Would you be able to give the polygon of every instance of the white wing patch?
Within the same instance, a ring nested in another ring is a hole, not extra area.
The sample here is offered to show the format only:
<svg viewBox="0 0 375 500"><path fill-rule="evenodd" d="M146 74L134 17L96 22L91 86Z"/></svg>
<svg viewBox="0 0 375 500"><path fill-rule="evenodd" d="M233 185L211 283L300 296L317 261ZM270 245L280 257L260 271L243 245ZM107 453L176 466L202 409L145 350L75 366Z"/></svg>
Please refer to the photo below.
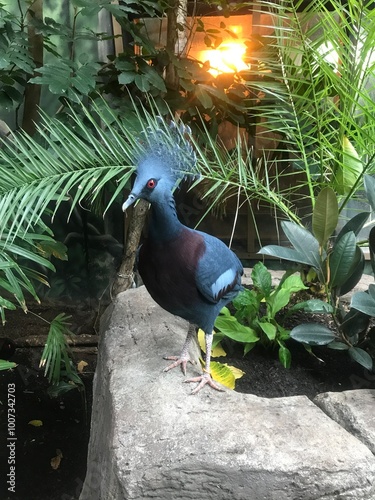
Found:
<svg viewBox="0 0 375 500"><path fill-rule="evenodd" d="M230 285L234 280L236 276L236 271L232 268L230 268L220 275L216 281L211 285L211 290L213 296L216 300L219 295L220 297L220 292Z"/></svg>

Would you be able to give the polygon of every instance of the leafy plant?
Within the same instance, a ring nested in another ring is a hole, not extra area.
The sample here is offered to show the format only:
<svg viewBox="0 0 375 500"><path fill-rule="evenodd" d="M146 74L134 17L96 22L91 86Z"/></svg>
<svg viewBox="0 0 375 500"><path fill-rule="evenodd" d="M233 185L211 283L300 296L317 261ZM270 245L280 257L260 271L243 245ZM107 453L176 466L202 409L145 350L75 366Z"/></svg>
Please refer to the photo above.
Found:
<svg viewBox="0 0 375 500"><path fill-rule="evenodd" d="M49 389L50 395L57 396L72 389L77 388L81 390L84 389L83 383L78 374L72 359L72 355L65 337L67 335L73 335L69 328L69 318L71 317L61 313L51 322L47 339L40 361L40 367L44 369L44 373L51 385Z"/></svg>
<svg viewBox="0 0 375 500"><path fill-rule="evenodd" d="M312 223L312 232L290 221L282 221L282 227L293 248L288 248L275 245L264 246L259 253L295 263L294 270L300 270L307 267L314 270L321 286L322 294L325 301L316 300L311 308L312 302L301 303L298 307L308 312L330 314L336 327L335 332L321 324L301 324L294 328L290 333L291 338L309 345L328 345L333 349L347 350L352 358L367 368L372 368L372 358L362 347L367 343L366 332L369 321L369 317L364 316L363 312L352 304L352 308L347 312L344 306L340 302L340 297L351 291L359 281L362 275L364 267L364 255L356 240L357 235L370 215L369 212L358 213L344 225L337 235L334 234L339 218L339 209L336 195L332 189L326 187L318 195L314 209ZM375 186L372 178L366 177L365 184L367 193ZM353 302L357 305L364 301L361 296Z"/></svg>
<svg viewBox="0 0 375 500"><path fill-rule="evenodd" d="M303 283L299 275L290 275L286 273L277 288L273 288L271 274L262 262L258 262L254 267L251 275L253 286L252 290L246 289L235 298L232 304L236 311L233 316L226 307L222 310L215 323L215 327L224 335L234 340L245 344L244 349L245 354L254 347L258 341L267 347L272 346L277 346L280 361L284 367L289 368L291 363L291 354L285 343L290 338L290 332L282 326L282 310L288 306L293 294L307 288Z"/></svg>

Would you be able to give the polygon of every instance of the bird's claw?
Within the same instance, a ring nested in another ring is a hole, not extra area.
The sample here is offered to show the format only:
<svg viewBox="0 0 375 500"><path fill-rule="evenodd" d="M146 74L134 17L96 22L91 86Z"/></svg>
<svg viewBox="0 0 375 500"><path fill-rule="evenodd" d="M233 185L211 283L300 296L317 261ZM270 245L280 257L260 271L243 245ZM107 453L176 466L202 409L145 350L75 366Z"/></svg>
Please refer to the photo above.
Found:
<svg viewBox="0 0 375 500"><path fill-rule="evenodd" d="M189 358L190 357L169 356L165 356L164 359L167 360L171 360L175 362L166 367L163 371L166 372L170 371L171 369L175 368L180 365L183 373L186 377L186 368L188 363L194 364L196 363Z"/></svg>
<svg viewBox="0 0 375 500"><path fill-rule="evenodd" d="M214 382L210 374L206 372L205 371L202 375L185 380L185 383L193 383L197 382L198 386L194 389L191 392L192 395L196 394L207 384L214 389L221 392L226 392Z"/></svg>

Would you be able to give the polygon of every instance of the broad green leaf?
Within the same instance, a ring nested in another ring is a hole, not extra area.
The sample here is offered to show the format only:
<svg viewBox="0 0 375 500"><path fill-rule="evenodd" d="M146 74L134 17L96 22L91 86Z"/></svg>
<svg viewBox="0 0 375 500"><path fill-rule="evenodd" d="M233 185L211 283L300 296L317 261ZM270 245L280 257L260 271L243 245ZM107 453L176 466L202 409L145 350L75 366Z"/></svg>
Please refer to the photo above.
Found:
<svg viewBox="0 0 375 500"><path fill-rule="evenodd" d="M268 338L271 341L275 340L276 336L277 330L276 326L268 322L263 321L259 321L258 324L259 326Z"/></svg>
<svg viewBox="0 0 375 500"><path fill-rule="evenodd" d="M341 296L346 294L352 290L358 284L362 277L364 271L365 263L365 258L362 250L357 244L356 249L356 254L353 267L349 272L349 276L347 280L336 290L337 296Z"/></svg>
<svg viewBox="0 0 375 500"><path fill-rule="evenodd" d="M271 293L272 289L272 278L271 274L266 267L262 262L258 262L254 267L252 271L251 276L253 283L254 288L258 290L262 293L264 297L268 297Z"/></svg>
<svg viewBox="0 0 375 500"><path fill-rule="evenodd" d="M371 263L372 271L375 275L375 226L373 226L370 231L369 236L369 241L368 239L369 245L370 261Z"/></svg>
<svg viewBox="0 0 375 500"><path fill-rule="evenodd" d="M195 95L203 107L204 109L208 109L212 108L213 104L213 102L210 96L207 91L203 89L201 85L197 84L195 91L196 89Z"/></svg>
<svg viewBox="0 0 375 500"><path fill-rule="evenodd" d="M370 316L364 313L353 308L351 308L345 316L342 322L340 327L343 333L350 339L353 344L356 341L352 339L359 336L359 335L367 330L369 325L370 320Z"/></svg>
<svg viewBox="0 0 375 500"><path fill-rule="evenodd" d="M16 363L5 360L0 359L0 371L2 370L6 370L15 368L17 365Z"/></svg>
<svg viewBox="0 0 375 500"><path fill-rule="evenodd" d="M294 249L290 248L283 247L278 245L266 245L260 249L258 253L264 255L269 255L283 260L287 260L293 262L297 264L305 264L310 266L315 267L312 263L310 258Z"/></svg>
<svg viewBox="0 0 375 500"><path fill-rule="evenodd" d="M349 348L350 347L346 344L342 342L336 341L334 341L330 343L326 346L328 347L335 350L348 350Z"/></svg>
<svg viewBox="0 0 375 500"><path fill-rule="evenodd" d="M333 189L329 187L322 189L317 197L313 212L312 223L313 234L318 241L320 246L324 248L336 228L338 222L339 212L337 197Z"/></svg>
<svg viewBox="0 0 375 500"><path fill-rule="evenodd" d="M369 175L365 175L364 178L364 185L368 202L370 203L372 210L374 210L375 212L375 179L374 177Z"/></svg>
<svg viewBox="0 0 375 500"><path fill-rule="evenodd" d="M342 236L339 241L335 244L334 249L330 257L329 263L330 271L330 286L333 287L342 285L348 280L357 262L356 242L356 238L353 232L351 231Z"/></svg>
<svg viewBox="0 0 375 500"><path fill-rule="evenodd" d="M334 310L331 304L328 303L319 299L309 299L309 300L297 303L288 309L288 313L295 311L303 310L310 313L322 313L326 314L329 313L333 313Z"/></svg>
<svg viewBox="0 0 375 500"><path fill-rule="evenodd" d="M356 347L351 347L348 351L352 359L368 370L372 370L373 365L373 361L371 357L367 352L360 348Z"/></svg>
<svg viewBox="0 0 375 500"><path fill-rule="evenodd" d="M314 323L305 323L299 325L291 330L290 337L299 342L306 343L310 345L325 345L335 340L335 337L332 331L325 326L320 324Z"/></svg>
<svg viewBox="0 0 375 500"><path fill-rule="evenodd" d="M368 219L370 215L370 212L366 212L361 212L352 217L348 222L346 222L342 229L340 231L336 238L336 241L339 241L342 236L348 232L353 231L357 237L359 233Z"/></svg>
<svg viewBox="0 0 375 500"><path fill-rule="evenodd" d="M249 352L255 347L256 343L248 343L244 344L244 356Z"/></svg>
<svg viewBox="0 0 375 500"><path fill-rule="evenodd" d="M133 71L128 71L124 72L121 72L118 77L119 84L123 85L127 85L131 83L135 80L135 78L137 75L137 73Z"/></svg>
<svg viewBox="0 0 375 500"><path fill-rule="evenodd" d="M286 288L282 288L277 290L267 299L267 303L270 309L269 314L271 318L274 318L277 312L278 312L288 304L290 299L290 293Z"/></svg>
<svg viewBox="0 0 375 500"><path fill-rule="evenodd" d="M375 301L373 297L369 293L365 292L357 292L352 296L351 303L351 307L371 317L375 317Z"/></svg>
<svg viewBox="0 0 375 500"><path fill-rule="evenodd" d="M321 261L319 243L315 237L307 230L297 224L290 221L282 221L281 225L284 232L296 251L303 256L303 262L308 264L317 269L320 269ZM325 253L323 252L321 257L325 258Z"/></svg>
<svg viewBox="0 0 375 500"><path fill-rule="evenodd" d="M215 322L215 327L227 336L233 340L240 342L248 343L257 342L259 338L254 330L250 328L239 323L237 319L233 316L228 317L219 315Z"/></svg>
<svg viewBox="0 0 375 500"><path fill-rule="evenodd" d="M280 345L278 354L280 362L284 367L285 368L289 369L291 365L291 353L289 349L283 345Z"/></svg>
<svg viewBox="0 0 375 500"><path fill-rule="evenodd" d="M304 284L301 278L300 274L293 274L289 276L281 283L281 288L286 290L291 293L295 293L304 290L308 289L308 287L304 285Z"/></svg>
<svg viewBox="0 0 375 500"><path fill-rule="evenodd" d="M348 138L344 135L342 144L343 150L343 163L338 165L336 175L336 188L338 193L342 195L348 194L354 186L358 179L363 174L363 165L358 153Z"/></svg>

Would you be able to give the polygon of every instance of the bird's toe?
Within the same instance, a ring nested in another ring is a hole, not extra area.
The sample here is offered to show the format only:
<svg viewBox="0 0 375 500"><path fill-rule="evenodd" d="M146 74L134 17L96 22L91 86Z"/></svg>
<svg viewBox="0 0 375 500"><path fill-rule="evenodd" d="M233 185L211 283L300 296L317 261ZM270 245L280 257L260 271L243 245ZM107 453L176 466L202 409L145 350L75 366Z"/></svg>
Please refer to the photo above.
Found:
<svg viewBox="0 0 375 500"><path fill-rule="evenodd" d="M164 359L174 361L173 363L166 367L163 371L166 372L170 371L172 369L178 367L176 366L181 366L181 370L186 377L186 368L188 363L194 364L194 360L193 362L189 357L169 356L165 356Z"/></svg>
<svg viewBox="0 0 375 500"><path fill-rule="evenodd" d="M184 382L189 383L198 383L197 387L194 388L191 392L192 395L196 394L206 385L208 385L214 389L221 392L225 392L223 388L219 387L213 380L210 374L206 372L202 374L202 375L188 379Z"/></svg>

